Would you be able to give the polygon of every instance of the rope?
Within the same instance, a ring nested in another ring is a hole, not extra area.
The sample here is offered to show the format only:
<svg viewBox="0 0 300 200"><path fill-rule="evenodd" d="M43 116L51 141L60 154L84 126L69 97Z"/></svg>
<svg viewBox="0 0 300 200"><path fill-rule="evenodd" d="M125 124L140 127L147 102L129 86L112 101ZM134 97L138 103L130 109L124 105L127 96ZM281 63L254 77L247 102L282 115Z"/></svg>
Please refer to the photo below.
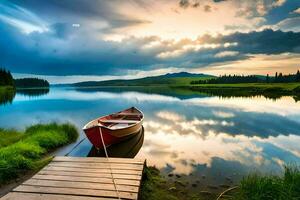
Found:
<svg viewBox="0 0 300 200"><path fill-rule="evenodd" d="M69 152L65 154L65 156L69 156L69 155L76 147L77 149L77 145L78 147L86 138L85 136L83 139L79 141L80 142L76 144Z"/></svg>
<svg viewBox="0 0 300 200"><path fill-rule="evenodd" d="M112 169L110 164L108 155L104 141L102 133L101 127L99 127L100 135L101 139L105 154L110 170L111 175L114 187L117 193L118 199L121 200L120 195L115 182L113 175Z"/></svg>
<svg viewBox="0 0 300 200"><path fill-rule="evenodd" d="M220 200L218 199L222 198L223 195L228 192L237 188L239 187L237 186L233 186L235 187L232 187L224 191L220 194L216 200Z"/></svg>

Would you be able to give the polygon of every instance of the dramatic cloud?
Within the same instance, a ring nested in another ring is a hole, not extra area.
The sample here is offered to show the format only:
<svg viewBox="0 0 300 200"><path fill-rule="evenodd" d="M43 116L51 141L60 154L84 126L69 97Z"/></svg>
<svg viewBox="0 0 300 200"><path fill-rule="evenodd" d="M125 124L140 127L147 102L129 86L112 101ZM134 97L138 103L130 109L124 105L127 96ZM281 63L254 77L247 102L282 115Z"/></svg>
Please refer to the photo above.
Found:
<svg viewBox="0 0 300 200"><path fill-rule="evenodd" d="M300 8L297 8L297 9L293 11L293 13L300 14Z"/></svg>
<svg viewBox="0 0 300 200"><path fill-rule="evenodd" d="M131 0L127 2L121 0L99 1L85 1L81 0L65 1L56 0L42 1L26 0L22 1L12 0L0 1L0 64L15 73L50 75L111 75L109 76L140 74L150 70L154 70L162 72L200 69L213 66L246 61L260 55L280 55L291 54L296 55L300 53L299 16L298 12L300 4L295 1L271 0L242 1L238 0L227 1L223 0L175 0L153 1Z"/></svg>
<svg viewBox="0 0 300 200"><path fill-rule="evenodd" d="M289 18L283 20L278 23L279 24L274 25L274 28L277 29L283 29L285 30L299 32L300 30L300 15L299 17Z"/></svg>
<svg viewBox="0 0 300 200"><path fill-rule="evenodd" d="M205 5L204 7L204 11L207 12L211 12L211 6L209 5Z"/></svg>
<svg viewBox="0 0 300 200"><path fill-rule="evenodd" d="M181 6L179 7L186 8L190 5L190 4L189 0L180 0L179 5Z"/></svg>

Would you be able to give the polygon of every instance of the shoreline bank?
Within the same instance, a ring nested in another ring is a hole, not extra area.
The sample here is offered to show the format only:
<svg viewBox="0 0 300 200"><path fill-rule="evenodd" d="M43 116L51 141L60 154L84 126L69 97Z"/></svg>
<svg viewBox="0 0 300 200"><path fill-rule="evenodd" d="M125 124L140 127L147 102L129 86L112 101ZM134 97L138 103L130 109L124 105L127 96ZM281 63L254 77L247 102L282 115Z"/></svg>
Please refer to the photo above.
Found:
<svg viewBox="0 0 300 200"><path fill-rule="evenodd" d="M0 129L0 184L1 196L9 188L16 184L13 182L18 182L35 173L47 164L53 158L49 154L58 148L76 141L79 134L76 128L70 124L61 124L52 123L48 124L39 124L31 126L25 129L25 131L19 131L12 129Z"/></svg>

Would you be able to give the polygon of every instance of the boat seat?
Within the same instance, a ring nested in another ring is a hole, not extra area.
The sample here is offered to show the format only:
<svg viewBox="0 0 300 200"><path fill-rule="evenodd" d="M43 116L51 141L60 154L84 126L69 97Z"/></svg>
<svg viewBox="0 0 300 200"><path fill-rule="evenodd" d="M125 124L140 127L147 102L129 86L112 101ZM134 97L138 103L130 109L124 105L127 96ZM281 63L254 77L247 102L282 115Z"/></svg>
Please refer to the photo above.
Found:
<svg viewBox="0 0 300 200"><path fill-rule="evenodd" d="M139 116L142 114L138 113L116 113L116 115L130 116Z"/></svg>
<svg viewBox="0 0 300 200"><path fill-rule="evenodd" d="M127 124L131 124L136 123L141 121L135 120L99 120L99 122L106 123L114 123Z"/></svg>

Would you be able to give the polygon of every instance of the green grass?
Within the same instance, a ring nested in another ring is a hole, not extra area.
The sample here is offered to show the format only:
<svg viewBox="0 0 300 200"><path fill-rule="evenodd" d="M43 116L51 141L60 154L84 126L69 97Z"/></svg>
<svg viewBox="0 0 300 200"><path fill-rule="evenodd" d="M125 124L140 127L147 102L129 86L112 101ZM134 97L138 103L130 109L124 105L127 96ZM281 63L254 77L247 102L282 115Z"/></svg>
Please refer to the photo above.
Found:
<svg viewBox="0 0 300 200"><path fill-rule="evenodd" d="M283 177L272 175L267 175L253 174L246 177L241 181L236 191L230 199L235 200L300 200L300 171L299 167L291 166L287 166L289 167L285 167L285 171Z"/></svg>
<svg viewBox="0 0 300 200"><path fill-rule="evenodd" d="M0 148L4 147L8 145L16 142L21 139L21 138L25 135L17 131L12 129L7 129L9 130L1 129L0 127Z"/></svg>
<svg viewBox="0 0 300 200"><path fill-rule="evenodd" d="M64 145L75 141L78 137L78 133L76 129L73 125L67 124L59 125L55 123L50 124L42 125L41 124L32 126L27 128L23 133L12 130L1 130L0 166L0 183L2 184L19 177L21 175L29 171L38 169L49 161L49 158L44 156L49 152L59 147Z"/></svg>
<svg viewBox="0 0 300 200"><path fill-rule="evenodd" d="M149 200L153 199L158 200L179 200L179 199L174 192L174 194L169 190L165 179L160 176L160 174L159 170L153 167L146 167L144 170L143 178L141 188L140 199L143 200Z"/></svg>
<svg viewBox="0 0 300 200"><path fill-rule="evenodd" d="M0 92L8 89L13 89L13 87L11 86L0 86Z"/></svg>
<svg viewBox="0 0 300 200"><path fill-rule="evenodd" d="M293 96L296 101L298 101L300 97L300 83L245 83L241 84L202 84L186 86L181 87L188 89L213 96L232 97L246 97L257 96L261 95L267 98L275 99L284 96Z"/></svg>
<svg viewBox="0 0 300 200"><path fill-rule="evenodd" d="M1 104L12 103L14 97L16 93L15 88L11 86L0 86L0 106Z"/></svg>
<svg viewBox="0 0 300 200"><path fill-rule="evenodd" d="M149 167L145 166L145 169L144 169L142 181L140 194L139 199L144 200L200 200L206 200L215 199L216 196L214 194L204 195L202 194L189 191L185 186L186 186L184 183L180 184L176 184L176 183L171 181L171 182L167 181L167 179L161 176L160 172L157 168L153 167Z"/></svg>
<svg viewBox="0 0 300 200"><path fill-rule="evenodd" d="M240 83L236 84L200 84L192 85L196 87L209 88L260 88L264 89L273 88L279 88L287 90L292 90L298 87L300 87L300 83Z"/></svg>
<svg viewBox="0 0 300 200"><path fill-rule="evenodd" d="M189 84L193 81L200 80L210 79L212 77L199 77L201 78L197 77L177 77L175 78L167 78L169 81L167 85L176 86L180 86L191 85Z"/></svg>
<svg viewBox="0 0 300 200"><path fill-rule="evenodd" d="M236 189L226 193L219 199L226 200L300 200L300 168L296 166L287 166L283 175L280 176L276 175L262 175L257 173L244 177ZM154 167L145 167L142 182L140 196L140 200L153 200L151 199L160 200L201 200L216 199L218 195L217 194L205 195L198 193L191 194L185 187L179 187L175 184L167 181L167 179L161 176L159 170Z"/></svg>
<svg viewBox="0 0 300 200"><path fill-rule="evenodd" d="M119 80L99 81L101 82L94 81L77 83L73 84L73 86L78 87L102 87L107 86L111 87L116 86L147 86L145 87L154 86L171 86L169 85L175 86L179 86L190 85L191 80L192 81L199 80L210 78L208 77L166 77L159 76L155 77L148 77L139 79L129 80Z"/></svg>

